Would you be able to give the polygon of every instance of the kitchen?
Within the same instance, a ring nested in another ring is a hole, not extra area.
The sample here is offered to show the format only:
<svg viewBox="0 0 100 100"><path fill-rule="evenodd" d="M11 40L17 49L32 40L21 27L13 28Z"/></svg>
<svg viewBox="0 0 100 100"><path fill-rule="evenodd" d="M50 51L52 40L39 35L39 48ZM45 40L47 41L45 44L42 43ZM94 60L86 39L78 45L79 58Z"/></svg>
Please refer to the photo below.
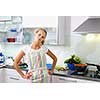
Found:
<svg viewBox="0 0 100 100"><path fill-rule="evenodd" d="M32 31L37 27L46 27L46 28L48 31L48 36L45 45L53 51L53 52L57 57L58 60L56 64L62 67L64 66L65 68L64 62L69 56L73 54L77 55L81 58L82 62L82 63L86 63L95 64L99 65L100 61L100 55L98 47L99 49L100 47L100 35L98 34L100 31L96 30L93 25L92 28L94 31L85 30L85 32L82 28L78 27L80 26L89 19L99 19L100 21L100 17L94 16L89 17L89 16L43 16L18 16L1 16L0 19L0 25L1 23L0 30L0 49L1 51L5 57L4 66L2 63L1 66L0 79L1 81L0 82L9 82L7 83L14 82L12 83L17 82L29 82L26 80L22 79L19 75L11 66L13 66L13 60L15 57L18 51L23 47L29 44L32 40ZM60 83L75 82L73 83L80 82L100 82L100 79L96 77L97 78L91 77L86 77L78 75L69 75L67 72L69 71L59 71L55 70L54 74L52 75L52 79L49 81L55 83ZM47 56L47 64L52 63L50 59ZM26 74L27 70L27 69L22 69ZM25 57L22 62L24 63L25 59ZM95 22L94 22L90 24L96 24ZM10 66L5 66L5 64L8 65ZM91 28L88 27L88 29L92 29ZM99 21L96 22L98 22L97 25L98 25ZM18 34L15 33L17 33L18 31ZM17 28L17 32L16 31Z"/></svg>

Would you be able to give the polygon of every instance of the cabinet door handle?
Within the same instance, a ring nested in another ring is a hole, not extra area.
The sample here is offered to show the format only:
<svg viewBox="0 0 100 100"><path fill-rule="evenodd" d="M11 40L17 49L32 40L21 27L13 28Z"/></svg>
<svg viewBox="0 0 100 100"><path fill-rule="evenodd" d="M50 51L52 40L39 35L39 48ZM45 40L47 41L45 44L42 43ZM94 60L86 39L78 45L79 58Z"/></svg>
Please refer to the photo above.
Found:
<svg viewBox="0 0 100 100"><path fill-rule="evenodd" d="M69 82L77 82L77 80L73 80L69 79L65 78L67 79L63 78L59 78L59 80L63 80Z"/></svg>

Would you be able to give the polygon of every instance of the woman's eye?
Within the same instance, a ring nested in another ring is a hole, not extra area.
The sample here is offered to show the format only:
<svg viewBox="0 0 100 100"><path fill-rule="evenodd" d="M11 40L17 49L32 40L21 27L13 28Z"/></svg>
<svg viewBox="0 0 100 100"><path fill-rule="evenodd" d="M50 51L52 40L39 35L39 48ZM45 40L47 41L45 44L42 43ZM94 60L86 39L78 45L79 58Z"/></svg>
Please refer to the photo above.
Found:
<svg viewBox="0 0 100 100"><path fill-rule="evenodd" d="M41 34L38 34L38 36L41 36Z"/></svg>

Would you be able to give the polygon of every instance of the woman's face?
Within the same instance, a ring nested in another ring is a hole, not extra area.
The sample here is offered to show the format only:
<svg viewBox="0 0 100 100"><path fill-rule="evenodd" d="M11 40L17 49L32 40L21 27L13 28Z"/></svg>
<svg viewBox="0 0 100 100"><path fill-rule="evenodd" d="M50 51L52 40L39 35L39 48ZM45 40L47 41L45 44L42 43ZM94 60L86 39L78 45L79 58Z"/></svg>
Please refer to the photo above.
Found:
<svg viewBox="0 0 100 100"><path fill-rule="evenodd" d="M36 33L35 34L35 41L39 42L40 43L43 41L45 41L46 35L44 31L42 30L41 30Z"/></svg>

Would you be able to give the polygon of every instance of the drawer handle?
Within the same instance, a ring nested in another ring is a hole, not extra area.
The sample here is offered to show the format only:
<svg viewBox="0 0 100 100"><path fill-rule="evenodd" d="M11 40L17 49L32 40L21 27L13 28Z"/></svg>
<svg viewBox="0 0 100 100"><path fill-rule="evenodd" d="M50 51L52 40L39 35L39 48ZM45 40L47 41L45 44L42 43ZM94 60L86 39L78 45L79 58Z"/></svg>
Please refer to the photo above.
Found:
<svg viewBox="0 0 100 100"><path fill-rule="evenodd" d="M77 80L71 80L63 78L59 78L59 80L62 80L72 82L77 82Z"/></svg>
<svg viewBox="0 0 100 100"><path fill-rule="evenodd" d="M10 77L10 79L19 80L19 79L14 77Z"/></svg>

